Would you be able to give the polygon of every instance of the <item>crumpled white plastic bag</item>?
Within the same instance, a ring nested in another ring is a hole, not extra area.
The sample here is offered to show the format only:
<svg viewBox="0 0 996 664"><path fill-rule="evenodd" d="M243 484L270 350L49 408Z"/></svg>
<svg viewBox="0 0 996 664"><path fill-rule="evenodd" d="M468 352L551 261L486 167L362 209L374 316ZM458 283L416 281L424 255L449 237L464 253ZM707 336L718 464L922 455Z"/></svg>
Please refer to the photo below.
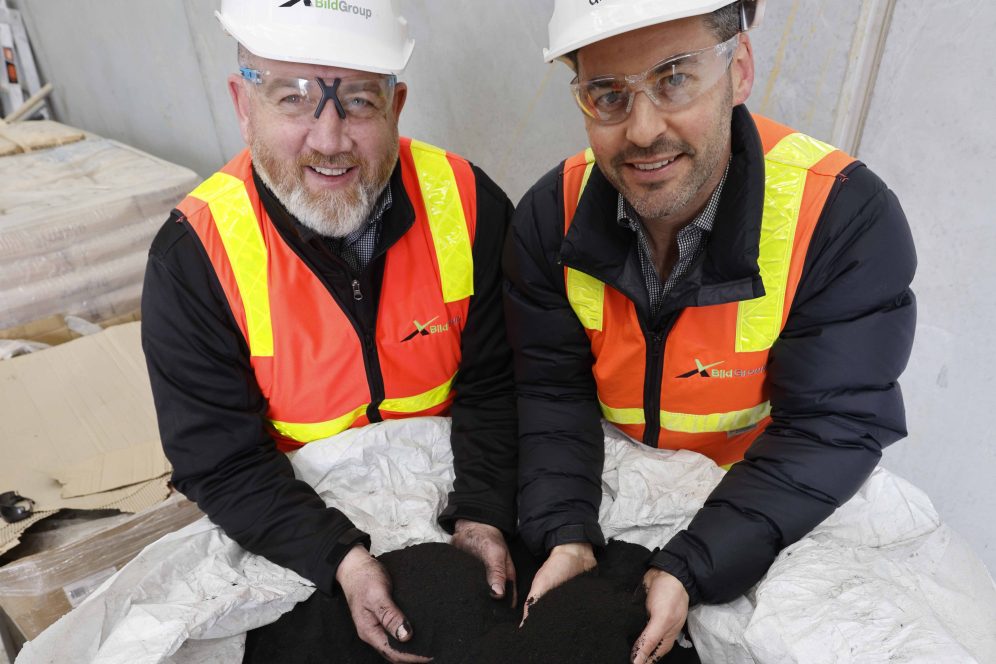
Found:
<svg viewBox="0 0 996 664"><path fill-rule="evenodd" d="M961 539L941 524L925 494L880 468L853 499L805 538L783 551L759 586L727 605L697 607L690 612L689 628L702 661L721 664L854 663L996 662L996 587L984 566ZM272 621L312 594L313 587L298 575L242 550L205 518L151 545L82 604L25 647L16 663L95 662L102 664L239 664L243 653L245 632ZM435 521L453 481L448 418L425 418L379 423L306 446L291 458L296 474L372 536L374 554L423 542L448 540ZM655 451L631 441L608 425L600 521L606 536L656 548L685 527L724 473L705 457L686 451Z"/></svg>

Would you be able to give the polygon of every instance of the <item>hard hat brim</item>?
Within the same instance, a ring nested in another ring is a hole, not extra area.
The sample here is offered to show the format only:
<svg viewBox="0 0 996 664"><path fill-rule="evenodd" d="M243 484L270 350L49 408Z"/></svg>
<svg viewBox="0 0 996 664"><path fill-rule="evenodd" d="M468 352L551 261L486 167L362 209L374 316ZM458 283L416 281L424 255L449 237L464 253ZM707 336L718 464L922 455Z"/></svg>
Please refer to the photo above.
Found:
<svg viewBox="0 0 996 664"><path fill-rule="evenodd" d="M620 14L621 19L614 25L607 25L604 17L596 19L594 13L588 13L568 26L563 26L560 30L576 35L565 39L560 43L554 45L552 38L550 47L542 49L545 62L552 62L588 45L645 27L705 14L733 3L735 0L716 0L706 6L698 6L676 11L660 13L655 15L639 16ZM551 32L555 29L553 25L555 18L551 20Z"/></svg>
<svg viewBox="0 0 996 664"><path fill-rule="evenodd" d="M342 68L374 73L399 75L404 72L410 60L414 47L414 40L409 38L399 50L386 48L376 40L355 35L349 44L343 44L341 51L329 56L328 40L321 45L322 56L314 55L319 49L315 48L313 35L304 36L300 39L289 38L285 31L278 35L262 26L245 24L228 19L216 10L215 15L224 29L228 33L251 53L259 57L280 61ZM350 56L356 53L363 53L362 63Z"/></svg>

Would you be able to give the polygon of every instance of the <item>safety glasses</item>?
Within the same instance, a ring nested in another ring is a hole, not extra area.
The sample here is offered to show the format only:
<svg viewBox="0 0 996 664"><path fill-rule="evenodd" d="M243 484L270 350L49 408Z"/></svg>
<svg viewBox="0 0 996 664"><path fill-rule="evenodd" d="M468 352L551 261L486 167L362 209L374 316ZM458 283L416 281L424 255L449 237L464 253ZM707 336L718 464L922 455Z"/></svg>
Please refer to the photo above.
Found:
<svg viewBox="0 0 996 664"><path fill-rule="evenodd" d="M396 76L381 76L338 78L328 81L321 78L296 78L248 68L240 68L241 75L252 87L267 108L280 115L295 121L309 122L319 118L330 101L334 106L334 110L342 120L364 120L384 116L387 108L391 104L396 84Z"/></svg>
<svg viewBox="0 0 996 664"><path fill-rule="evenodd" d="M624 121L629 117L637 93L642 92L659 108L667 111L676 110L687 105L712 88L726 72L740 43L740 35L738 34L728 40L717 45L670 57L640 74L600 76L589 80L572 82L572 88L576 101L583 112L597 122L603 124L616 124Z"/></svg>

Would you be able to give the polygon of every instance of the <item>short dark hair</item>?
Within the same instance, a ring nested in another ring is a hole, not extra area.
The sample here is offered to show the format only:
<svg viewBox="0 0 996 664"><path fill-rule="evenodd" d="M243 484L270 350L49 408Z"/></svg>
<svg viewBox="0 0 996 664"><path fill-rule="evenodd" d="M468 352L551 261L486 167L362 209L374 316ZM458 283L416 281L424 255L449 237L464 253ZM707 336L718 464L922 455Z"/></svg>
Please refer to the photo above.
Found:
<svg viewBox="0 0 996 664"><path fill-rule="evenodd" d="M576 74L579 68L578 49L575 50L568 53L563 56L568 62Z"/></svg>
<svg viewBox="0 0 996 664"><path fill-rule="evenodd" d="M722 42L729 40L741 31L741 23L740 2L735 2L712 12L704 17L707 28L711 30L718 38Z"/></svg>
<svg viewBox="0 0 996 664"><path fill-rule="evenodd" d="M704 16L706 27L716 35L721 42L726 42L741 31L741 20L740 5L739 1L716 10ZM563 56L575 72L579 73L578 49Z"/></svg>

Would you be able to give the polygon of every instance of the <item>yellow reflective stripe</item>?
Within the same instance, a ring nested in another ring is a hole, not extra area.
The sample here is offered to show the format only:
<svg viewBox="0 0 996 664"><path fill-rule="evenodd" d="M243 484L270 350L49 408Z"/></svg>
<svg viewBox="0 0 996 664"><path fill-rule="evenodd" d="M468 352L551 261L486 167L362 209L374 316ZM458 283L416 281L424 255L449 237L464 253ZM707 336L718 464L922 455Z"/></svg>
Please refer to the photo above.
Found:
<svg viewBox="0 0 996 664"><path fill-rule="evenodd" d="M599 400L600 407L605 419L615 424L632 425L641 425L645 424L644 412L642 408L611 408Z"/></svg>
<svg viewBox="0 0 996 664"><path fill-rule="evenodd" d="M765 156L765 160L774 162L807 170L811 168L836 149L831 145L810 136L800 133L793 133L784 138Z"/></svg>
<svg viewBox="0 0 996 664"><path fill-rule="evenodd" d="M585 329L603 331L604 294L605 285L597 279L587 274L567 267L566 291L568 299L572 308Z"/></svg>
<svg viewBox="0 0 996 664"><path fill-rule="evenodd" d="M368 404L363 404L345 415L329 421L314 423L294 423L275 421L270 422L273 428L283 436L302 443L306 443L325 438L345 431L367 412ZM381 402L379 410L397 413L417 413L444 403L450 396L455 375L443 384L420 394L410 397L386 399Z"/></svg>
<svg viewBox="0 0 996 664"><path fill-rule="evenodd" d="M589 180L595 164L595 157L592 148L588 147L585 151L585 156L587 164L578 195L578 199L579 203Z"/></svg>
<svg viewBox="0 0 996 664"><path fill-rule="evenodd" d="M782 139L765 157L765 191L758 263L765 290L765 296L739 303L736 336L736 352L750 352L767 350L772 346L781 332L786 292L796 230L809 169L833 151L833 146L796 132Z"/></svg>
<svg viewBox="0 0 996 664"><path fill-rule="evenodd" d="M449 398L455 375L445 383L418 395L409 397L384 399L380 405L380 410L396 413L415 413L430 409L443 403Z"/></svg>
<svg viewBox="0 0 996 664"><path fill-rule="evenodd" d="M358 407L349 413L333 420L316 423L291 423L275 421L270 422L273 428L283 436L301 443L306 443L326 438L342 432L348 429L361 417L366 413L368 405L364 404Z"/></svg>
<svg viewBox="0 0 996 664"><path fill-rule="evenodd" d="M604 283L587 274L568 267L567 272L566 287L568 299L572 307L582 324L587 329L601 331L603 327ZM579 203L596 162L592 148L586 148L585 155L587 164L578 195Z"/></svg>
<svg viewBox="0 0 996 664"><path fill-rule="evenodd" d="M449 303L466 299L474 294L472 247L457 182L445 151L413 139L411 149L439 265L444 302Z"/></svg>
<svg viewBox="0 0 996 664"><path fill-rule="evenodd" d="M230 262L243 304L245 312L250 353L254 357L273 357L273 337L267 277L267 252L261 230L243 181L230 175L218 172L212 176L193 191L190 195L208 204L216 227Z"/></svg>
<svg viewBox="0 0 996 664"><path fill-rule="evenodd" d="M745 429L758 423L770 414L770 402L765 402L752 408L732 412L701 415L660 411L661 428L671 431L694 434L699 433L727 432ZM645 421L643 408L612 408L601 402L600 406L605 419L615 424L628 425L644 425Z"/></svg>
<svg viewBox="0 0 996 664"><path fill-rule="evenodd" d="M770 414L770 402L766 402L752 408L724 413L717 413L705 415L696 415L661 411L661 427L670 431L695 434L700 433L725 432L734 431L747 428L758 423Z"/></svg>

